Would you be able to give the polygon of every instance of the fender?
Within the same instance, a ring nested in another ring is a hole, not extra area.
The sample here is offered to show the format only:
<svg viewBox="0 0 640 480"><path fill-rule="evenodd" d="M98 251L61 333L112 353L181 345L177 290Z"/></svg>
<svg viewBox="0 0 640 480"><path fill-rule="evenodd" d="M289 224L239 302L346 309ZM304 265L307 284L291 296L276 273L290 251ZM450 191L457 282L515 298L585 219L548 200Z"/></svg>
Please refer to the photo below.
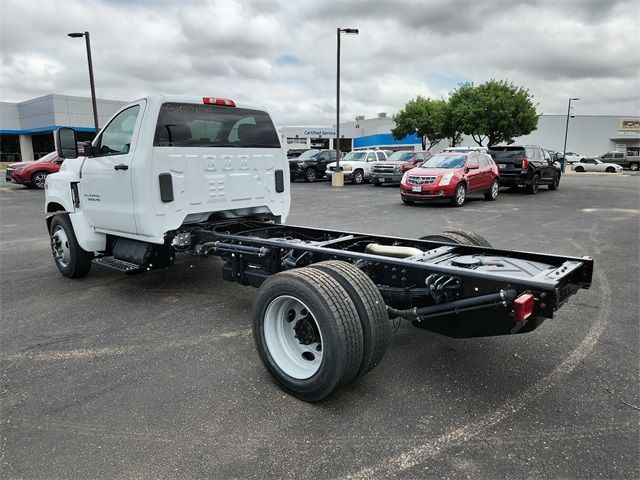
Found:
<svg viewBox="0 0 640 480"><path fill-rule="evenodd" d="M60 213L68 213L78 242L82 249L91 252L98 252L106 250L106 234L96 232L88 223L81 210L75 207L71 191L71 184L79 181L77 174L70 170L62 171L48 176L45 183L46 197L45 211L47 212L46 224L49 229L53 215Z"/></svg>

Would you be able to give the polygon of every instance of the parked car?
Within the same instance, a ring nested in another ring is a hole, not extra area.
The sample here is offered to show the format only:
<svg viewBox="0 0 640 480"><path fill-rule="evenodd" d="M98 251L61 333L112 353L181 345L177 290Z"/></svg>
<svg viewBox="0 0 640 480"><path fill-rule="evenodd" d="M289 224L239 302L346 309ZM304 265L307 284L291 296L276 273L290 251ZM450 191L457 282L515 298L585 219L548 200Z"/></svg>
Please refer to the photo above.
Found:
<svg viewBox="0 0 640 480"><path fill-rule="evenodd" d="M56 152L52 152L35 161L31 162L21 162L9 164L6 168L6 182L24 185L31 188L44 189L46 177L50 174L58 172L62 163Z"/></svg>
<svg viewBox="0 0 640 480"><path fill-rule="evenodd" d="M635 151L625 152L612 151L606 153L599 157L589 157L594 158L601 160L603 162L616 164L622 167L627 167L633 171L638 171L640 168L640 156L637 155Z"/></svg>
<svg viewBox="0 0 640 480"><path fill-rule="evenodd" d="M562 152L557 152L560 157L564 156L566 164L572 164L578 162L586 157L584 156L574 152L566 152L563 156Z"/></svg>
<svg viewBox="0 0 640 480"><path fill-rule="evenodd" d="M325 176L327 164L336 160L337 155L335 150L326 150L312 149L304 152L297 158L289 160L290 178L292 182L297 178L302 178L307 182L313 182L317 179Z"/></svg>
<svg viewBox="0 0 640 480"><path fill-rule="evenodd" d="M422 164L433 155L427 151L398 151L391 154L385 162L377 162L373 165L372 172L372 181L375 186L379 186L383 183L400 183L404 172Z"/></svg>
<svg viewBox="0 0 640 480"><path fill-rule="evenodd" d="M598 172L615 173L619 173L623 171L623 167L617 164L611 163L606 163L598 159L588 158L583 159L576 163L574 163L572 167L575 172Z"/></svg>
<svg viewBox="0 0 640 480"><path fill-rule="evenodd" d="M529 194L537 193L540 185L548 185L550 190L556 190L559 186L561 175L560 165L554 161L546 150L536 145L498 145L489 147L488 153L499 167L500 173L500 186L519 187L524 186Z"/></svg>
<svg viewBox="0 0 640 480"><path fill-rule="evenodd" d="M431 157L421 166L410 170L405 173L402 179L400 192L402 201L409 204L419 201L438 200L448 199L455 207L461 207L469 195L483 194L487 200L495 200L499 192L499 171L497 166L489 155L472 151L467 153L459 152L441 152Z"/></svg>
<svg viewBox="0 0 640 480"><path fill-rule="evenodd" d="M363 150L361 151L353 151L346 154L344 158L340 161L340 170L343 171L345 180L349 180L354 184L361 184L371 179L373 163L381 161L386 161L390 155L389 151L379 150ZM336 166L335 162L328 164L325 173L330 178Z"/></svg>

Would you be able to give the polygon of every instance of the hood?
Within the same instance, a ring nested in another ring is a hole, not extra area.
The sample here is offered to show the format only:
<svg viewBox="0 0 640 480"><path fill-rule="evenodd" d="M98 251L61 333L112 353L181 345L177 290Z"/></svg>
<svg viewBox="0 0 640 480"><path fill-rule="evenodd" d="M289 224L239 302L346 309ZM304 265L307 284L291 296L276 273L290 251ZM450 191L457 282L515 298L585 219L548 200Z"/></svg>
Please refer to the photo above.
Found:
<svg viewBox="0 0 640 480"><path fill-rule="evenodd" d="M461 169L432 168L425 168L420 167L411 169L406 172L410 175L425 176L439 176L448 173L458 173Z"/></svg>

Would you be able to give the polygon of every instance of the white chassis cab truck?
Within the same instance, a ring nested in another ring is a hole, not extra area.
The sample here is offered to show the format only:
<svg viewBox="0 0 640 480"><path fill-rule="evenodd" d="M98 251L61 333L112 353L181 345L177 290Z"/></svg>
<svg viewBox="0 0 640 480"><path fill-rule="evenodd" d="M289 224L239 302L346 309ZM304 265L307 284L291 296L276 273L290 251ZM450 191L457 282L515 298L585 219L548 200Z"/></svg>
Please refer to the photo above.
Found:
<svg viewBox="0 0 640 480"><path fill-rule="evenodd" d="M200 256L214 255L223 258L223 279L259 288L251 318L258 354L267 369L286 391L306 401L318 401L374 368L383 359L389 336L389 318L405 318L419 328L458 338L525 333L533 330L565 303L570 296L591 283L593 260L589 257L578 258L494 249L480 235L464 231L450 231L409 239L284 225L290 206L289 164L271 119L263 108L220 98L153 95L126 105L109 120L91 144L85 144L80 157L74 130L64 127L56 131L56 148L64 163L58 173L47 176L45 195L46 220L54 260L61 274L69 278L83 278L94 264L129 274L170 267L178 254Z"/></svg>

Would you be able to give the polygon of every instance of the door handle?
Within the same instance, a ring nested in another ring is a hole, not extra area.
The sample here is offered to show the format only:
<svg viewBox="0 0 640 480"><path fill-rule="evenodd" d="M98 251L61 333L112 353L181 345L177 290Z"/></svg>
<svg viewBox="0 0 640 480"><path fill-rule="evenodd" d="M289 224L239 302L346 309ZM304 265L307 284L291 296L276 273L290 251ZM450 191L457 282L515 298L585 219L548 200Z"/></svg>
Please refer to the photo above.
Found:
<svg viewBox="0 0 640 480"><path fill-rule="evenodd" d="M129 166L125 164L119 164L114 166L114 170L128 170Z"/></svg>

